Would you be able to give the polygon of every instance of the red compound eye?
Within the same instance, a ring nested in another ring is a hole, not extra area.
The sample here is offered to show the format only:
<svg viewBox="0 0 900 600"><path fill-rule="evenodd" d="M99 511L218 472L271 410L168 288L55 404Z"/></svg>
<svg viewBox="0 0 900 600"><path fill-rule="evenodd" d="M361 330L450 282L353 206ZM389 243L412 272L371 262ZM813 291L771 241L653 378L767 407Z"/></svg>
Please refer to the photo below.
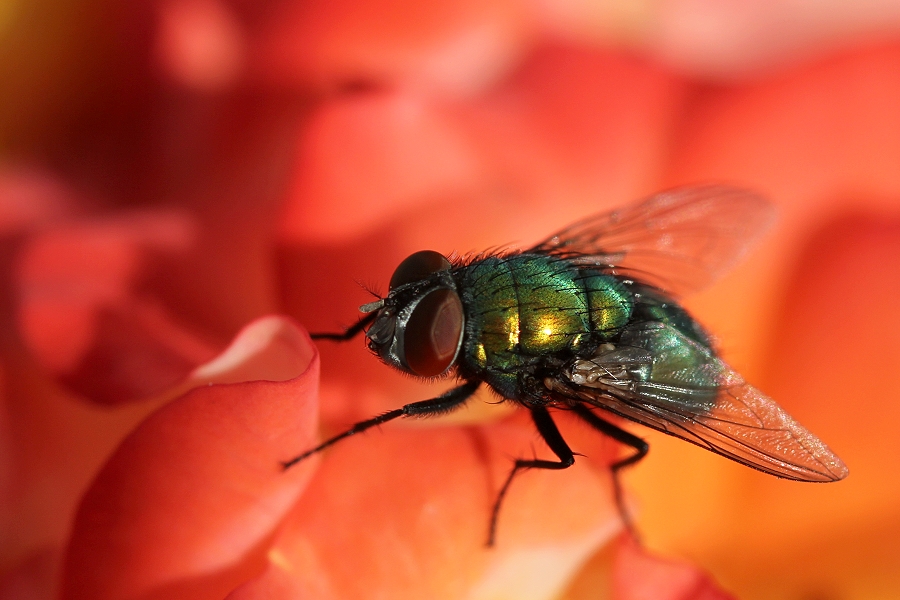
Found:
<svg viewBox="0 0 900 600"><path fill-rule="evenodd" d="M456 292L449 289L438 289L428 293L415 307L406 326L404 336L404 359L409 368L414 374L425 377L437 376L447 370L455 360L463 328L464 317L462 304Z"/></svg>
<svg viewBox="0 0 900 600"><path fill-rule="evenodd" d="M402 261L395 270L390 280L390 289L393 290L402 285L422 280L434 273L451 269L451 263L441 254L435 251L423 250L412 254Z"/></svg>

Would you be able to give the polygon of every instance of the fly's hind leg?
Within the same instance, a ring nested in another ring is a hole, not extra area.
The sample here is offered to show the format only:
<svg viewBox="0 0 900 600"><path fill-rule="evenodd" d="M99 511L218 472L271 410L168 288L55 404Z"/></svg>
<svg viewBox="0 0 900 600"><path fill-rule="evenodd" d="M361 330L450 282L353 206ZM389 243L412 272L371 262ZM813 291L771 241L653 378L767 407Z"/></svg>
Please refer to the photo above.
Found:
<svg viewBox="0 0 900 600"><path fill-rule="evenodd" d="M434 416L452 411L466 402L476 391L480 383L479 381L469 381L444 393L436 398L412 403L370 419L357 423L345 431L325 441L290 460L282 463L284 470L340 441L350 436L401 417L414 416Z"/></svg>
<svg viewBox="0 0 900 600"><path fill-rule="evenodd" d="M529 460L520 459L515 461L514 466L500 490L493 507L490 522L487 546L494 546L498 518L501 505L513 479L520 471L533 468L555 470L566 469L574 464L574 454L563 438L546 408L540 406L530 407L531 415L539 433L548 446L559 459L559 461L533 459Z"/></svg>
<svg viewBox="0 0 900 600"><path fill-rule="evenodd" d="M617 441L634 449L635 453L610 465L613 478L614 494L616 505L625 526L635 539L639 539L630 515L625 506L622 488L619 478L619 471L623 468L636 463L645 457L649 450L649 445L642 439L610 423L598 416L583 404L575 404L572 411L593 428Z"/></svg>

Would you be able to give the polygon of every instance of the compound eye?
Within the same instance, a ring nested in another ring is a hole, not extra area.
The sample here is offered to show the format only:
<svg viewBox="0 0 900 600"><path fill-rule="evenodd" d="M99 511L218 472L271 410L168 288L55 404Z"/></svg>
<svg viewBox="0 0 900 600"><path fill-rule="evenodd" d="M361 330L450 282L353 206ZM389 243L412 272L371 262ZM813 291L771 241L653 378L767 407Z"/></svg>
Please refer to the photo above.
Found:
<svg viewBox="0 0 900 600"><path fill-rule="evenodd" d="M424 377L430 377L439 375L448 369L455 360L463 330L464 317L462 304L457 293L448 289L438 289L428 293L415 307L406 325L403 341L405 363L414 374Z"/></svg>
<svg viewBox="0 0 900 600"><path fill-rule="evenodd" d="M423 280L433 273L451 269L451 264L443 255L435 251L423 250L412 254L402 261L395 270L391 278L390 285L391 290L408 283Z"/></svg>

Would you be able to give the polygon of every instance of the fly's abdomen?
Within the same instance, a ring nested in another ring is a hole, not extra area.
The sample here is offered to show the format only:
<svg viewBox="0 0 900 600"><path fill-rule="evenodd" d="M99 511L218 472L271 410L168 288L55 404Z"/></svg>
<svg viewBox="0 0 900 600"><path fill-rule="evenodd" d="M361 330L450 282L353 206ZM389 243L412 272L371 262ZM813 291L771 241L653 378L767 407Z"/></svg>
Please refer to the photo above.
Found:
<svg viewBox="0 0 900 600"><path fill-rule="evenodd" d="M547 355L562 352L577 354L590 351L599 343L616 336L629 321L634 304L631 292L616 279L596 271L575 267L567 260L552 256L523 254L509 257L489 257L462 268L460 272L460 289L466 311L466 338L464 351L467 362L476 369L507 372L514 378L515 370Z"/></svg>

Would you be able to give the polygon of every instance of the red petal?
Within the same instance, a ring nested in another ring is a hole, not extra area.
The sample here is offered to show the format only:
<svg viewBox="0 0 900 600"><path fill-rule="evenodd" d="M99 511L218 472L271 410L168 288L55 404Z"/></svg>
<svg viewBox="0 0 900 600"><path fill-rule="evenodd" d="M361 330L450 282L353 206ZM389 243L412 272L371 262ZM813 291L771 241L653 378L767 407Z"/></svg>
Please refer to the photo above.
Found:
<svg viewBox="0 0 900 600"><path fill-rule="evenodd" d="M161 64L174 79L187 86L209 91L214 91L226 88L235 83L246 61L243 31L235 13L228 4L219 0L169 0L158 3L160 19L156 49Z"/></svg>
<svg viewBox="0 0 900 600"><path fill-rule="evenodd" d="M467 112L480 147L495 172L490 176L505 182L516 193L515 211L508 208L500 214L509 219L521 215L524 222L506 226L524 243L544 237L554 229L586 215L630 201L650 192L669 147L668 131L681 105L685 90L683 81L653 64L634 57L575 46L548 44L538 48L506 82ZM484 240L484 245L498 243L498 239Z"/></svg>
<svg viewBox="0 0 900 600"><path fill-rule="evenodd" d="M45 367L78 392L103 403L116 403L152 395L184 379L192 368L216 355L216 347L192 334L174 320L162 304L138 291L156 253L183 251L190 241L191 224L184 214L160 212L85 222L72 222L46 230L30 239L22 249L18 264L16 288L20 296L19 315L20 331L29 348Z"/></svg>
<svg viewBox="0 0 900 600"><path fill-rule="evenodd" d="M61 216L69 210L72 203L71 194L52 177L35 169L13 168L6 166L0 166L0 234L7 235L50 221Z"/></svg>
<svg viewBox="0 0 900 600"><path fill-rule="evenodd" d="M335 0L325 4L307 4L281 1L269 5L261 16L255 70L270 80L285 82L312 82L328 85L350 81L398 81L439 90L454 95L475 91L503 70L518 54L527 38L527 6L508 0L439 0L423 3L412 0Z"/></svg>
<svg viewBox="0 0 900 600"><path fill-rule="evenodd" d="M648 553L628 535L622 537L613 567L613 592L615 600L734 600L733 596L723 591L703 572L689 564L655 557Z"/></svg>
<svg viewBox="0 0 900 600"><path fill-rule="evenodd" d="M404 92L375 91L339 99L317 112L301 144L302 163L283 229L290 239L342 240L389 227L392 242L404 250L446 244L459 248L485 247L515 239L523 243L542 237L555 225L648 192L646 181L657 174L669 138L664 134L682 98L682 82L645 62L608 53L563 46L548 46L535 51L516 73L477 100L458 104L440 103L428 97ZM543 210L553 222L535 219L531 210ZM437 217L445 227L431 227ZM473 222L472 213L484 217Z"/></svg>
<svg viewBox="0 0 900 600"><path fill-rule="evenodd" d="M295 186L287 205L282 227L288 238L310 242L322 239L333 243L359 234L400 215L431 197L446 197L470 188L478 172L476 152L450 116L422 97L400 91L350 96L327 104L314 115L301 143Z"/></svg>
<svg viewBox="0 0 900 600"><path fill-rule="evenodd" d="M307 482L315 463L311 461L285 472L279 464L313 444L316 421L319 358L307 337L282 320L264 319L248 327L234 344L248 348L247 356L260 358L260 347L284 354L280 368L257 373L253 379L299 375L292 379L202 386L169 404L143 422L119 447L85 496L77 514L66 561L63 598L121 598L154 594L165 597L215 598L261 566L261 543L270 535ZM241 363L221 358L198 376L235 375L228 365ZM272 340L271 344L258 344L259 336Z"/></svg>
<svg viewBox="0 0 900 600"><path fill-rule="evenodd" d="M52 600L58 597L56 590L59 574L61 559L59 550L44 549L34 553L13 569L5 573L0 580L0 600Z"/></svg>

